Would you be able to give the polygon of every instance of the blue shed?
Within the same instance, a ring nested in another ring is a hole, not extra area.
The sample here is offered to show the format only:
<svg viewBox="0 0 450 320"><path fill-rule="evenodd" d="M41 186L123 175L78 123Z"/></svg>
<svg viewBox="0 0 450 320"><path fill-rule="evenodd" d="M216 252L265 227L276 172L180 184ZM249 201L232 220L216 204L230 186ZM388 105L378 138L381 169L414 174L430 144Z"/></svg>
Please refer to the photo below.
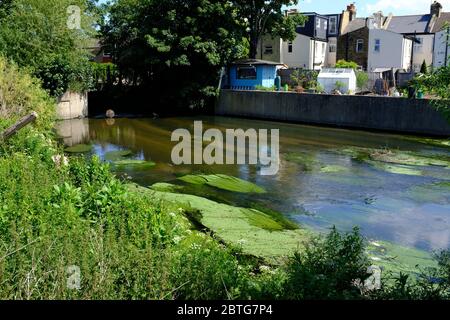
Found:
<svg viewBox="0 0 450 320"><path fill-rule="evenodd" d="M275 79L277 76L277 67L283 65L275 62L253 59L247 59L245 60L240 60L232 63L229 69L229 84L231 89L238 90L255 90L256 85L257 86L271 87L275 85Z"/></svg>

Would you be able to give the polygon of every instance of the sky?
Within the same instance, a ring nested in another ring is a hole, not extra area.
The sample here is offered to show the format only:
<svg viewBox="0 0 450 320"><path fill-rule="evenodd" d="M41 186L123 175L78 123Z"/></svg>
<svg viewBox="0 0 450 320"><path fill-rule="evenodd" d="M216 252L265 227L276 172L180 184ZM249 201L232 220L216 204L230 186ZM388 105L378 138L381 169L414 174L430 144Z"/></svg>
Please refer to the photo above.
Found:
<svg viewBox="0 0 450 320"><path fill-rule="evenodd" d="M423 14L429 13L431 4L434 0L299 0L299 5L297 6L301 12L316 12L320 14L341 13L349 3L355 2L357 9L357 17L365 17L369 16L373 13L382 10L386 15L392 13L396 15ZM438 0L443 6L444 11L450 12L450 0ZM98 0L101 2L105 2L108 0Z"/></svg>
<svg viewBox="0 0 450 320"><path fill-rule="evenodd" d="M316 12L320 14L341 13L349 3L355 2L357 9L357 17L365 17L369 16L373 13L381 10L385 14L393 13L395 15L399 15L422 14L429 13L431 4L434 0L299 0L299 4L297 7L303 12ZM442 0L438 1L443 5L443 11L450 11L450 0Z"/></svg>

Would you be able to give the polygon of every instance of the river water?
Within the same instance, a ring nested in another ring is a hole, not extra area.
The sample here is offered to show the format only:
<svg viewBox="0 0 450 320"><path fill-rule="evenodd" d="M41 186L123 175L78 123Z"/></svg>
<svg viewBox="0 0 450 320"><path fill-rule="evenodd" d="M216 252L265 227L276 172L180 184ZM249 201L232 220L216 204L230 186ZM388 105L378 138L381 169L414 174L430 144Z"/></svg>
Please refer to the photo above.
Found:
<svg viewBox="0 0 450 320"><path fill-rule="evenodd" d="M341 230L348 230L358 225L365 236L372 239L383 240L428 251L450 247L450 167L440 166L411 167L406 170L420 170L421 174L405 174L395 173L356 159L341 151L353 147L407 151L425 157L437 157L450 162L450 147L433 144L415 137L272 122L220 117L201 117L197 118L140 119L116 119L112 120L96 119L72 120L59 123L58 132L66 144L70 146L82 143L94 145L93 152L103 158L108 152L120 150L132 150L134 159L154 161L157 165L153 168L141 169L122 168L120 174L126 173L137 183L147 187L157 182L176 182L179 176L194 173L221 173L237 177L254 183L266 189L267 194L244 194L216 190L205 186L200 195L213 199L241 206L253 204L281 212L296 222L319 231L325 231L334 225ZM249 165L197 166L174 166L171 161L171 151L176 143L171 142L171 131L180 128L185 128L193 132L193 120L202 120L205 128L232 129L239 128L280 129L280 147L281 161L279 173L274 176L262 176L258 174L258 167ZM307 164L291 160L299 155L302 159L307 158Z"/></svg>

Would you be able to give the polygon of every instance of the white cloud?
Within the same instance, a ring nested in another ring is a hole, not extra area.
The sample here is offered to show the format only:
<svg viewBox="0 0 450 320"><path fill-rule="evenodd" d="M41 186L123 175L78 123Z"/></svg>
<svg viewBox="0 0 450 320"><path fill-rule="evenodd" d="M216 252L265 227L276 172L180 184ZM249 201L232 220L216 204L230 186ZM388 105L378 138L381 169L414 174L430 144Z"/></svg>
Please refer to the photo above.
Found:
<svg viewBox="0 0 450 320"><path fill-rule="evenodd" d="M374 13L372 12L382 11L387 14L391 11L398 12L415 14L424 13L429 13L432 0L394 0L396 1L388 0L379 0L373 4L367 4L366 9L368 13ZM450 8L450 0L442 0L438 1L443 5L445 12Z"/></svg>

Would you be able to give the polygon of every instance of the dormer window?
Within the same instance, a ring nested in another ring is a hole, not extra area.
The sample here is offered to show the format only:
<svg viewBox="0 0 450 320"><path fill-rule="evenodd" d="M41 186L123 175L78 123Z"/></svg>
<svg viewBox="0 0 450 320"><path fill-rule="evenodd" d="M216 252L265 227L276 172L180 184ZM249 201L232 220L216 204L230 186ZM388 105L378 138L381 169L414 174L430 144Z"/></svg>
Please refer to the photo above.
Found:
<svg viewBox="0 0 450 320"><path fill-rule="evenodd" d="M329 33L332 34L336 34L337 32L337 17L330 17L329 20Z"/></svg>
<svg viewBox="0 0 450 320"><path fill-rule="evenodd" d="M321 21L318 17L316 20L316 28L319 29L321 28Z"/></svg>

